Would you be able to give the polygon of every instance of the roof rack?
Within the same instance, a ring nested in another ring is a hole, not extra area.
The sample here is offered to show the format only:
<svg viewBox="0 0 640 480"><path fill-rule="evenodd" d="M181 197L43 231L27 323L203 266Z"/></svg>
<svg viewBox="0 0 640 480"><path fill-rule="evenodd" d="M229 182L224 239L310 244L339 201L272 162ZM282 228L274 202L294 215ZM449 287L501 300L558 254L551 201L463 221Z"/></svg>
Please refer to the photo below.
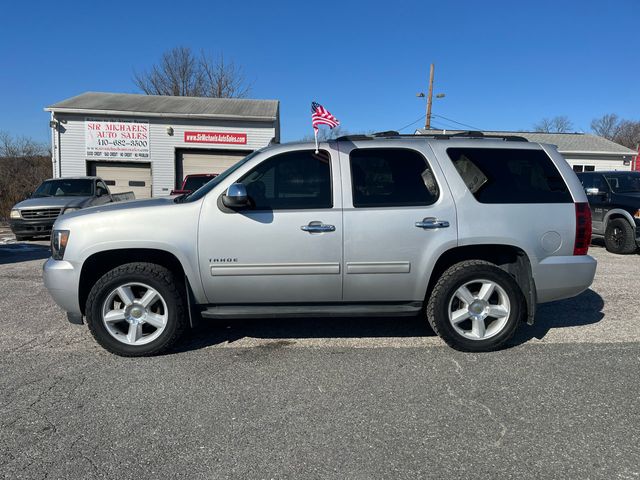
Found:
<svg viewBox="0 0 640 480"><path fill-rule="evenodd" d="M525 137L514 135L487 135L479 131L465 131L449 134L442 133L408 134L401 134L396 131L384 131L374 133L370 135L348 135L339 137L335 140L341 141L372 140L378 138L428 138L444 140L459 138L464 138L475 139L479 138L484 139L501 139L505 141L524 142L529 142Z"/></svg>

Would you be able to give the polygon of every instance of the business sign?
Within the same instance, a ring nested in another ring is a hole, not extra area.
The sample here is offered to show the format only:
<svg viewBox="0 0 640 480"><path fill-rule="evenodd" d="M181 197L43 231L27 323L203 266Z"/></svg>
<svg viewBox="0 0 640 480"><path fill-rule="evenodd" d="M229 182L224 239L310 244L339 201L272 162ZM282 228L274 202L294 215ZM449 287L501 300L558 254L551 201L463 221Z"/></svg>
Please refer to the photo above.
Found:
<svg viewBox="0 0 640 480"><path fill-rule="evenodd" d="M186 131L184 134L184 142L189 143L199 143L222 144L232 144L247 145L247 134L243 133L232 133L210 132L206 132Z"/></svg>
<svg viewBox="0 0 640 480"><path fill-rule="evenodd" d="M85 134L86 156L93 158L132 159L149 158L149 120L111 119L86 117L85 122Z"/></svg>

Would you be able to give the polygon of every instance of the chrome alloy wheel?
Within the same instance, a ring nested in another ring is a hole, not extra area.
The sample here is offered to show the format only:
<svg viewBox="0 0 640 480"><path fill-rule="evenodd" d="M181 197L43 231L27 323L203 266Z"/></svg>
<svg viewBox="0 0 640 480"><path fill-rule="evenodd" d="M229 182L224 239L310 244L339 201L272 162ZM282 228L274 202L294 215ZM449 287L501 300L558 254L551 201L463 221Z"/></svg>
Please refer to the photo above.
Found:
<svg viewBox="0 0 640 480"><path fill-rule="evenodd" d="M158 338L166 327L168 319L168 309L166 303L157 290L143 283L132 282L120 286L113 290L106 298L102 307L102 319L108 333L122 343L129 345L144 345Z"/></svg>
<svg viewBox="0 0 640 480"><path fill-rule="evenodd" d="M474 340L485 340L497 335L505 328L511 311L511 307L508 295L501 286L491 280L478 279L464 284L455 291L449 302L448 311L449 320L456 332L466 338Z"/></svg>

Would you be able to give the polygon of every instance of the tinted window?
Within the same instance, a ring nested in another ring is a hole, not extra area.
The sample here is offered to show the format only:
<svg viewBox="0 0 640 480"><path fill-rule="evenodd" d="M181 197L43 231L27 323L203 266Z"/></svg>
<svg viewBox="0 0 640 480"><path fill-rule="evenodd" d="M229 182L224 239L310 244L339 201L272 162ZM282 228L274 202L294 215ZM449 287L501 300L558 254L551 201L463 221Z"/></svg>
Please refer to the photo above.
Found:
<svg viewBox="0 0 640 480"><path fill-rule="evenodd" d="M630 172L625 173L604 174L614 192L619 193L640 193L640 173Z"/></svg>
<svg viewBox="0 0 640 480"><path fill-rule="evenodd" d="M187 177L184 186L185 190L195 191L201 187L214 177L207 176L198 176L194 177Z"/></svg>
<svg viewBox="0 0 640 480"><path fill-rule="evenodd" d="M425 159L421 154L413 150L405 149L359 149L351 151L350 161L354 207L424 206L432 204L437 200L439 193L438 187L432 172Z"/></svg>
<svg viewBox="0 0 640 480"><path fill-rule="evenodd" d="M332 208L332 201L330 160L329 153L322 151L318 154L311 150L282 153L274 156L264 161L242 178L240 182L246 186L247 192L253 203L255 209L263 210Z"/></svg>
<svg viewBox="0 0 640 480"><path fill-rule="evenodd" d="M101 182L97 182L96 187L96 195L98 196L102 196L108 194L108 190L106 186Z"/></svg>
<svg viewBox="0 0 640 480"><path fill-rule="evenodd" d="M585 189L590 188L597 188L603 192L608 192L610 189L604 178L604 176L600 174L583 174L578 176L582 184Z"/></svg>
<svg viewBox="0 0 640 480"><path fill-rule="evenodd" d="M493 203L518 204L527 203L568 203L573 201L566 184L557 169L544 151L534 150L477 148L448 148L447 152L466 185L480 203Z"/></svg>
<svg viewBox="0 0 640 480"><path fill-rule="evenodd" d="M89 196L93 195L93 187L94 181L89 179L70 179L68 180L52 180L43 182L37 189L32 196L35 197L48 197L52 196L56 197L63 196Z"/></svg>

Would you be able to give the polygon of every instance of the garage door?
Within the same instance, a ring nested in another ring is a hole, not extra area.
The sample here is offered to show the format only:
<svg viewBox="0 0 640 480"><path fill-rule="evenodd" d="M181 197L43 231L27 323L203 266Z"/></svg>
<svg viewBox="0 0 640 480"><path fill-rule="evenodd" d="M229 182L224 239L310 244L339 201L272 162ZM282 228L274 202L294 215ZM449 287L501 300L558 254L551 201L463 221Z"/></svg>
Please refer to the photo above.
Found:
<svg viewBox="0 0 640 480"><path fill-rule="evenodd" d="M122 163L116 163L112 164L104 163L99 163L95 165L95 174L103 179L108 186L112 193L119 193L133 191L136 198L150 198L151 194L152 178L150 165L146 164Z"/></svg>
<svg viewBox="0 0 640 480"><path fill-rule="evenodd" d="M185 175L208 173L219 174L246 156L249 152L218 152L214 153L210 152L182 152L178 158L176 181L180 184Z"/></svg>

